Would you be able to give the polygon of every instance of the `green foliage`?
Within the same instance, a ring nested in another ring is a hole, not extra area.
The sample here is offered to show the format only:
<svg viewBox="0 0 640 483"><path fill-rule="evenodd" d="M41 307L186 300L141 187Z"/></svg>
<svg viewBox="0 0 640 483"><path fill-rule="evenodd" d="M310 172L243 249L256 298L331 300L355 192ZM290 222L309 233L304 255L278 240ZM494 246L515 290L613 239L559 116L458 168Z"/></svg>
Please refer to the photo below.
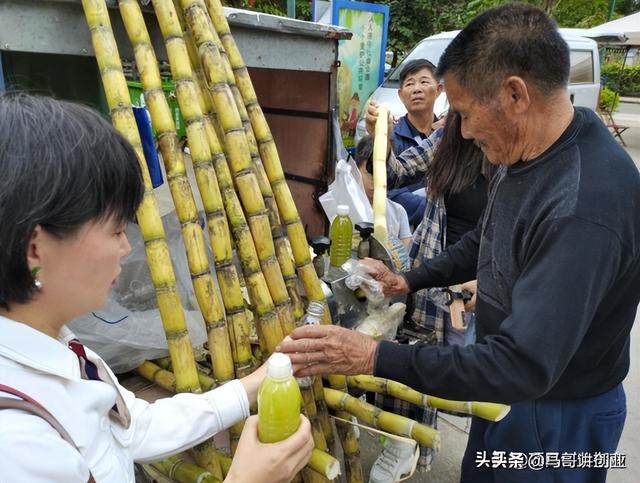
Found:
<svg viewBox="0 0 640 483"><path fill-rule="evenodd" d="M607 20L609 0L561 0L553 10L553 14L557 22L560 27L590 28L606 22Z"/></svg>
<svg viewBox="0 0 640 483"><path fill-rule="evenodd" d="M600 107L604 110L610 112L614 111L618 106L620 101L620 97L616 91L612 90L605 86L600 92Z"/></svg>
<svg viewBox="0 0 640 483"><path fill-rule="evenodd" d="M640 65L630 66L626 66L622 70L622 64L617 62L606 64L601 67L601 75L604 81L605 86L620 93L622 95L640 96Z"/></svg>

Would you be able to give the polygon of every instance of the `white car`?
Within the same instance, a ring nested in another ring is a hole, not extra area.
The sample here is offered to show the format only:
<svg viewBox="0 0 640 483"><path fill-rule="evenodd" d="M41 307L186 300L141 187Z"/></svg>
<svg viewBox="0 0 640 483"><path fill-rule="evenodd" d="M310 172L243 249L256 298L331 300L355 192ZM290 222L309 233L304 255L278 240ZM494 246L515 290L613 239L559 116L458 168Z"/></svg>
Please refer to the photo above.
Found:
<svg viewBox="0 0 640 483"><path fill-rule="evenodd" d="M567 29L560 29L561 34L570 47L570 67L569 90L571 94L571 99L574 105L587 107L596 110L600 88L600 63L597 42L588 38L579 36ZM425 58L437 66L440 56L459 31L449 31L427 37L418 43L387 76L381 85L373 93L369 99L388 104L391 113L394 117L398 118L406 114L406 110L398 95L399 81L399 75L406 63L414 59ZM436 100L434 106L434 113L437 117L448 109L446 94L442 93ZM356 133L356 141L366 134L364 116L358 122Z"/></svg>

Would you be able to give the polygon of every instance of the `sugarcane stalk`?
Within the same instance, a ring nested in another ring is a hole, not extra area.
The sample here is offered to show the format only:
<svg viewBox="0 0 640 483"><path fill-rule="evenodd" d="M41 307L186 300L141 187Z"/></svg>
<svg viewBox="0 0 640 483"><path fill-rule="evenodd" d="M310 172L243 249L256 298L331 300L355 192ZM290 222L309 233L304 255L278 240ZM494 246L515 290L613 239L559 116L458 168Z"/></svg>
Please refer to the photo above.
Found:
<svg viewBox="0 0 640 483"><path fill-rule="evenodd" d="M206 252L204 235L198 221L198 212L191 188L187 178L185 165L172 114L164 93L157 61L139 4L136 0L119 0L118 4L126 31L133 48L147 107L151 116L151 121L156 133L172 197L181 226L182 234L195 295L207 329L209 346L215 378L222 384L234 378L234 369L229 336L224 313L211 275L208 257Z"/></svg>
<svg viewBox="0 0 640 483"><path fill-rule="evenodd" d="M203 391L208 391L217 387L216 381L208 375L198 369L198 377L201 387ZM169 373L173 370L170 358L166 357L165 358L155 359L152 363L162 369ZM151 363L150 361L145 361L143 364ZM162 388L165 387L160 384ZM143 366L139 366L138 370L139 368Z"/></svg>
<svg viewBox="0 0 640 483"><path fill-rule="evenodd" d="M314 470L307 465L303 468L301 472L304 483L326 483L330 481L325 475Z"/></svg>
<svg viewBox="0 0 640 483"><path fill-rule="evenodd" d="M150 465L162 473L162 474L179 483L221 483L222 479L216 477L205 469L188 462L177 456L173 456L161 461Z"/></svg>
<svg viewBox="0 0 640 483"><path fill-rule="evenodd" d="M132 144L142 168L145 192L143 200L136 214L144 242L146 255L152 280L156 293L160 315L167 339L170 356L175 367L176 387L179 392L200 392L192 346L188 335L183 307L178 293L169 250L141 145L140 139L132 109L126 81L124 76L107 9L104 0L83 0L82 5L91 35L92 43L98 64L113 125Z"/></svg>
<svg viewBox="0 0 640 483"><path fill-rule="evenodd" d="M355 416L364 423L374 428L383 430L396 435L412 438L422 445L432 448L436 451L440 449L440 436L438 431L430 427L399 415L385 411L340 391L329 388L324 388L325 399L329 407L333 409L344 411Z"/></svg>
<svg viewBox="0 0 640 483"><path fill-rule="evenodd" d="M329 452L333 454L334 442L334 433L330 418L324 398L324 389L321 377L314 377L312 383L312 388L317 410L317 416L320 421L320 425L322 429Z"/></svg>
<svg viewBox="0 0 640 483"><path fill-rule="evenodd" d="M327 453L316 448L312 452L311 457L308 463L308 466L315 471L323 475L330 480L334 480L337 476L341 474L340 467L340 463L334 457Z"/></svg>
<svg viewBox="0 0 640 483"><path fill-rule="evenodd" d="M365 375L359 375L357 376L347 376L347 383L349 386L372 392L385 394L404 401L423 407L430 407L458 413L472 415L494 422L500 421L510 412L510 406L498 403L489 402L463 401L448 400L420 393L403 384L387 379Z"/></svg>
<svg viewBox="0 0 640 483"><path fill-rule="evenodd" d="M236 269L233 263L233 253L229 228L206 134L205 119L202 112L185 41L182 36L182 31L175 8L171 0L154 0L153 5L164 38L172 74L176 87L176 94L186 126L187 137L197 183L207 218L207 223L213 256L215 261L216 273L228 322L232 354L236 376L241 377L251 372L252 362L250 342L250 327L246 315L243 298ZM219 353L226 357L228 353Z"/></svg>
<svg viewBox="0 0 640 483"><path fill-rule="evenodd" d="M260 155L275 198L281 219L286 227L299 278L303 285L307 297L313 301L325 302L325 297L316 273L313 267L305 232L285 178L272 135L262 111L258 103L257 97L242 57L232 36L220 0L207 0L207 6L214 26L223 45L232 68L238 88L243 98L255 137L258 143ZM325 312L325 323L331 323L328 308Z"/></svg>
<svg viewBox="0 0 640 483"><path fill-rule="evenodd" d="M375 132L373 152L373 179L374 187L373 202L374 224L374 236L381 242L385 244L388 238L386 216L387 176L386 165L388 134L388 106L382 103L378 108L378 117L375 126Z"/></svg>
<svg viewBox="0 0 640 483"><path fill-rule="evenodd" d="M175 393L176 391L176 381L173 373L157 365L150 361L144 361L141 365L136 368L136 372L144 378L154 383L165 390Z"/></svg>
<svg viewBox="0 0 640 483"><path fill-rule="evenodd" d="M353 483L364 481L362 466L360 458L360 450L358 436L352 425L341 421L336 421L336 427L343 451L344 455L346 477L348 482ZM338 391L347 394L348 390L345 376L339 375L329 375L328 379L333 391ZM338 408L335 413L338 418L345 420L351 420L351 414L343 409ZM322 389L324 402L326 406L331 407L329 403L326 399L326 391L321 382L315 384L318 390Z"/></svg>

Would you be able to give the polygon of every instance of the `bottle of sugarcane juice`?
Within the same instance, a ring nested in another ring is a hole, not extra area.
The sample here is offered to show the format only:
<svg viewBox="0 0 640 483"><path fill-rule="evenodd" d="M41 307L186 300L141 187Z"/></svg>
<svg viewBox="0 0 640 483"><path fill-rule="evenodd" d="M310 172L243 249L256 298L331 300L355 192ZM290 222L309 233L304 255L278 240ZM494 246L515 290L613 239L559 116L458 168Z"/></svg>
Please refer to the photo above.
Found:
<svg viewBox="0 0 640 483"><path fill-rule="evenodd" d="M286 439L299 428L302 399L299 387L294 377L290 360L287 355L280 353L274 353L268 360L267 375L260 387L258 395L258 436L260 441L264 443L273 443Z"/></svg>
<svg viewBox="0 0 640 483"><path fill-rule="evenodd" d="M337 205L337 215L332 222L330 230L331 245L330 252L330 265L336 267L342 266L351 256L351 250L353 231L353 225L349 216L349 205Z"/></svg>

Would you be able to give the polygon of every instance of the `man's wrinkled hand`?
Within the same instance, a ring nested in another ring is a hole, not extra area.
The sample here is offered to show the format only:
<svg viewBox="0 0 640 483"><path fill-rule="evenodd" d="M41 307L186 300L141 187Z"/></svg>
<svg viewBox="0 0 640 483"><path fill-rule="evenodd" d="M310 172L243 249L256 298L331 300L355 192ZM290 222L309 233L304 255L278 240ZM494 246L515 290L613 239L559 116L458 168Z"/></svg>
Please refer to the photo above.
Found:
<svg viewBox="0 0 640 483"><path fill-rule="evenodd" d="M402 275L397 274L392 271L381 261L370 258L365 258L359 262L366 267L369 274L382 285L384 295L387 297L402 295L409 293L410 289L406 280Z"/></svg>
<svg viewBox="0 0 640 483"><path fill-rule="evenodd" d="M290 335L290 340L284 340L275 350L287 354L291 359L296 377L335 374L351 375L366 374L373 374L374 360L377 344L375 340L370 337L348 329L330 325L310 325L297 328Z"/></svg>

